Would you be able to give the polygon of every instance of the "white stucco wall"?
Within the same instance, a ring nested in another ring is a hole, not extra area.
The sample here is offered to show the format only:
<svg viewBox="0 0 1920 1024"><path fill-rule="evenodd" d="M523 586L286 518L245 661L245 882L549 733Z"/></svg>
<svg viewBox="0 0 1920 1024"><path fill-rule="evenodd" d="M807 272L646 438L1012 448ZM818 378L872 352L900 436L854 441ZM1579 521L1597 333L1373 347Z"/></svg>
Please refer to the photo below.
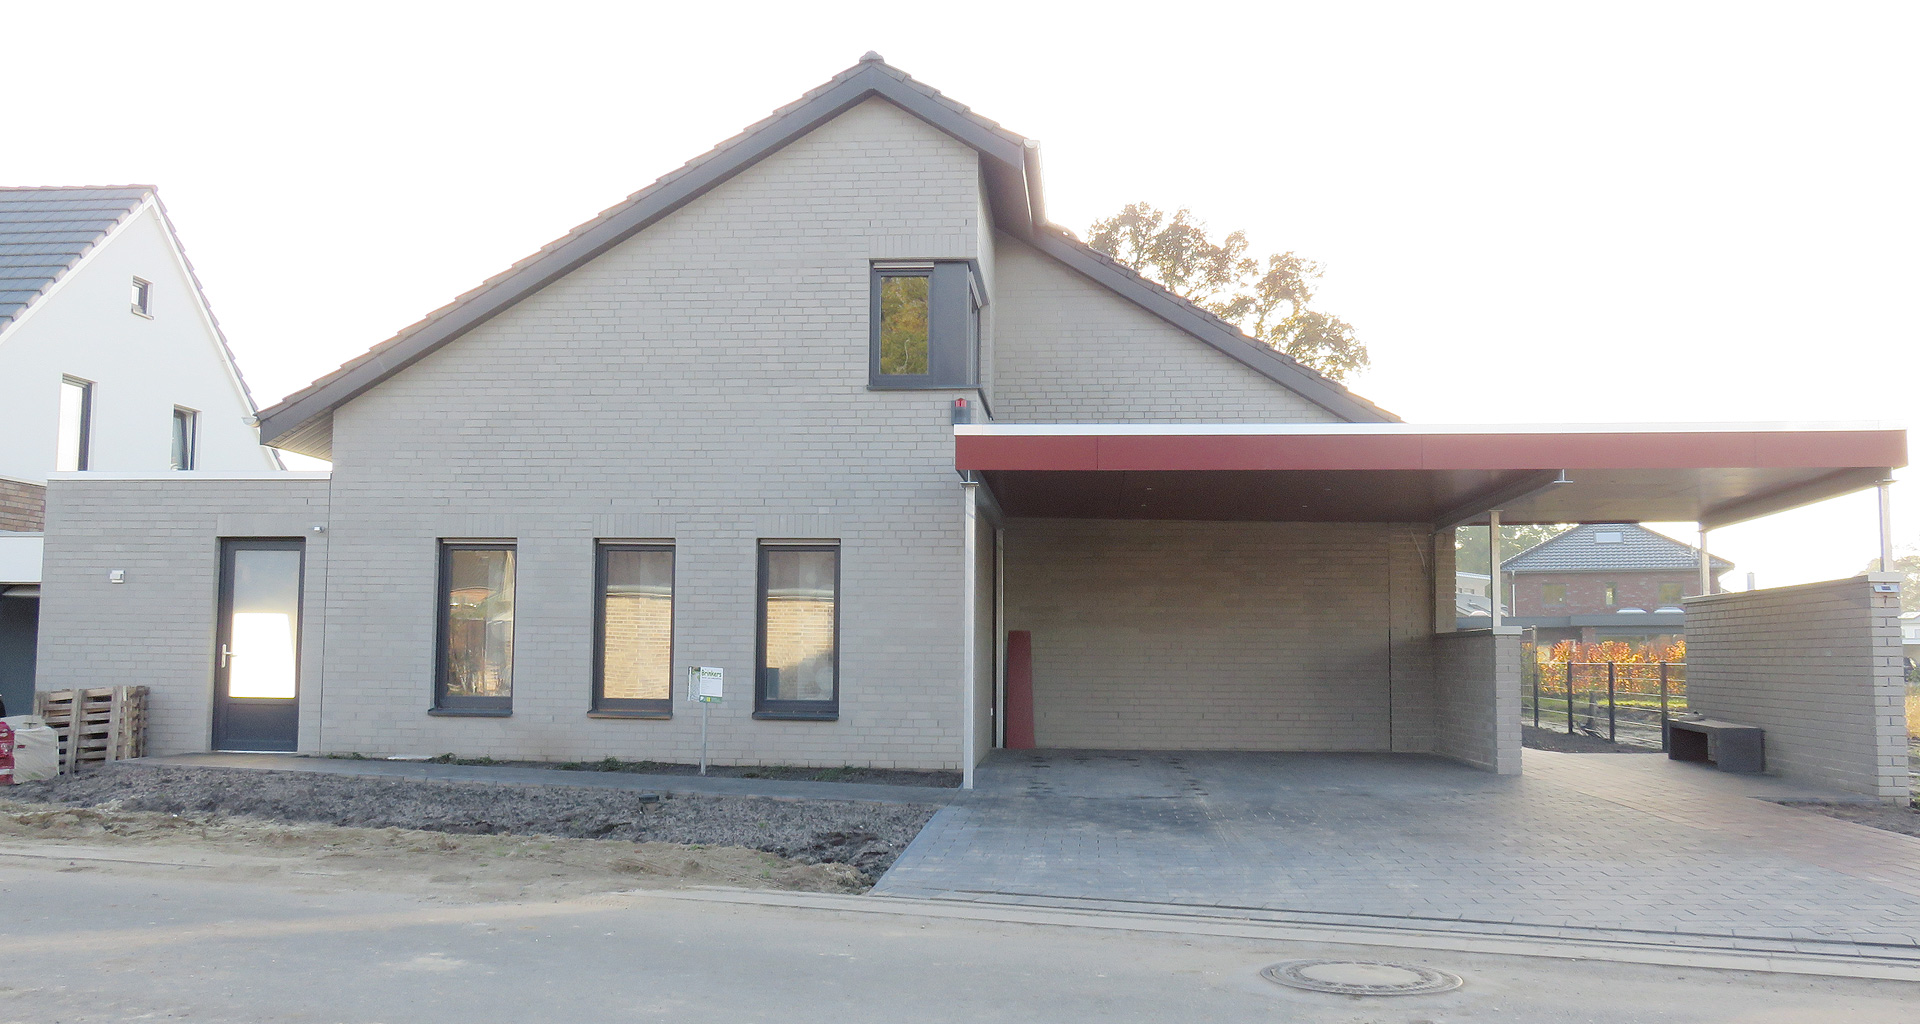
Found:
<svg viewBox="0 0 1920 1024"><path fill-rule="evenodd" d="M90 470L146 473L170 469L172 411L177 405L199 411L198 469L267 471L278 467L245 420L251 413L155 206L149 204L123 225L0 336L0 406L5 430L0 445L0 477L43 484L54 467L61 378L69 375L94 382ZM151 320L131 312L131 282L135 276L151 282Z"/></svg>

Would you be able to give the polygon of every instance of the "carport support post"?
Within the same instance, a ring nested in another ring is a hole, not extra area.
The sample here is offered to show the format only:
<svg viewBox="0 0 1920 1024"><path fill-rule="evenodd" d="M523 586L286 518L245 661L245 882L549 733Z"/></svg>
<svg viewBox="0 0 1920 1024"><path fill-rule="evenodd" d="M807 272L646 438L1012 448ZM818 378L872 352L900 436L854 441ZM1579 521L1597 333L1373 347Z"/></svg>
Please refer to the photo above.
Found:
<svg viewBox="0 0 1920 1024"><path fill-rule="evenodd" d="M1489 510L1489 547L1491 626L1497 632L1502 625L1502 603L1500 533L1500 509Z"/></svg>
<svg viewBox="0 0 1920 1024"><path fill-rule="evenodd" d="M1895 563L1893 551L1893 537L1891 517L1891 480L1883 480L1877 486L1879 530L1880 542L1879 568L1881 572L1893 572Z"/></svg>
<svg viewBox="0 0 1920 1024"><path fill-rule="evenodd" d="M1699 526L1699 588L1701 596L1710 596L1712 592L1712 579L1710 567L1711 558L1708 552L1708 529L1702 522Z"/></svg>
<svg viewBox="0 0 1920 1024"><path fill-rule="evenodd" d="M962 741L962 789L974 789L975 763L975 703L976 599L978 584L977 557L978 482L968 480L963 482L963 577L961 623Z"/></svg>

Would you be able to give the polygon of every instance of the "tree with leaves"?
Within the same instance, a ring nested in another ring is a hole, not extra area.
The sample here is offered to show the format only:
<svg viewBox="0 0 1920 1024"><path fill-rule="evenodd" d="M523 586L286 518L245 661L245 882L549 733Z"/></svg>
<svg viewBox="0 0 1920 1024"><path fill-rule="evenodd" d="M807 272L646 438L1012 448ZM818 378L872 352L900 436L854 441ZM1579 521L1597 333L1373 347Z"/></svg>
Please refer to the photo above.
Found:
<svg viewBox="0 0 1920 1024"><path fill-rule="evenodd" d="M1088 244L1188 300L1229 321L1254 338L1339 382L1370 365L1370 356L1351 325L1327 313L1310 308L1315 282L1323 273L1321 265L1289 251L1260 258L1249 254L1249 242L1244 231L1234 231L1216 244L1204 224L1183 207L1170 216L1146 203L1133 203L1113 217L1093 223L1088 232Z"/></svg>

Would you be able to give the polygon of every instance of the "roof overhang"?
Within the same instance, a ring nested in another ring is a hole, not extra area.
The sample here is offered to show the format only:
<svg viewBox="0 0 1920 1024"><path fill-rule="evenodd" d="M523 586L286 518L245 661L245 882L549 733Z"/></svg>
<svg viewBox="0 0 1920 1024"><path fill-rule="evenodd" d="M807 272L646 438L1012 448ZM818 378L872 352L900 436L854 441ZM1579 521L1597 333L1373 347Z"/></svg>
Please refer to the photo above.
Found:
<svg viewBox="0 0 1920 1024"><path fill-rule="evenodd" d="M1133 519L1419 522L1444 527L1485 520L1489 509L1500 509L1503 523L1652 522L1698 521L1712 529L1874 486L1907 462L1905 430L1858 424L1713 424L1472 426L1361 423L1355 424L1187 424L957 425L956 469L981 475L1008 516Z"/></svg>

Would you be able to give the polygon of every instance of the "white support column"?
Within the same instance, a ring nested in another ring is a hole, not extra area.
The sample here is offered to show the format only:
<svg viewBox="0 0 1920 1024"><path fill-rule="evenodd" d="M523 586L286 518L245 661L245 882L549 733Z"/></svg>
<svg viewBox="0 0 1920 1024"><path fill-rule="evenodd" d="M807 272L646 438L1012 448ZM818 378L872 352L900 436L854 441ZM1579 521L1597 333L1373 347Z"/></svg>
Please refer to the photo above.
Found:
<svg viewBox="0 0 1920 1024"><path fill-rule="evenodd" d="M1489 510L1489 547L1491 626L1497 632L1502 626L1502 603L1503 599L1501 577L1501 556L1499 539L1500 531L1500 509Z"/></svg>
<svg viewBox="0 0 1920 1024"><path fill-rule="evenodd" d="M1891 480L1884 480L1877 485L1878 496L1879 528L1880 544L1879 567L1881 572L1894 572L1893 535L1891 501Z"/></svg>
<svg viewBox="0 0 1920 1024"><path fill-rule="evenodd" d="M963 482L962 500L963 552L963 576L961 622L962 742L962 789L974 789L976 752L975 693L976 646L977 544L977 482Z"/></svg>
<svg viewBox="0 0 1920 1024"><path fill-rule="evenodd" d="M995 528L994 533L995 550L994 607L994 631L995 667L994 746L999 749L1005 747L1005 686L1006 646L1005 579L1005 528Z"/></svg>
<svg viewBox="0 0 1920 1024"><path fill-rule="evenodd" d="M1699 535L1698 539L1699 561L1698 575L1700 595L1707 596L1712 594L1711 557L1708 550L1708 530L1705 524L1699 524Z"/></svg>

